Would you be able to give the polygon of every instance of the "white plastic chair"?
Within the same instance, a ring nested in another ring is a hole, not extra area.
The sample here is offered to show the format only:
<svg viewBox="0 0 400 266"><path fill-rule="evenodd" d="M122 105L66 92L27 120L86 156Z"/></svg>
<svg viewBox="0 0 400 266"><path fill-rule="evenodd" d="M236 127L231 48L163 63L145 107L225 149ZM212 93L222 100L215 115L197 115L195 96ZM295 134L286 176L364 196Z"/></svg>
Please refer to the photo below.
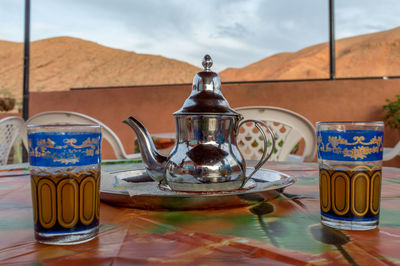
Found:
<svg viewBox="0 0 400 266"><path fill-rule="evenodd" d="M12 148L18 139L24 135L25 129L25 124L23 119L19 117L11 116L12 117L7 117L0 120L0 165L4 165L7 164L8 158Z"/></svg>
<svg viewBox="0 0 400 266"><path fill-rule="evenodd" d="M400 140L393 148L385 147L383 151L383 161L387 161L392 159L398 155L400 155Z"/></svg>
<svg viewBox="0 0 400 266"><path fill-rule="evenodd" d="M269 160L276 161L284 161L288 160L293 161L311 161L315 158L317 146L317 140L315 127L311 123L311 122L301 115L292 111L282 108L267 106L249 106L236 108L237 111L244 116L244 119L254 119L263 121L276 133L276 149ZM262 154L263 144L262 134L255 128L254 123L245 123L240 129L240 133L237 140L240 149L243 155L246 160L254 160L259 159ZM302 155L298 156L290 154L302 138L304 141L304 150Z"/></svg>
<svg viewBox="0 0 400 266"><path fill-rule="evenodd" d="M101 122L89 116L80 113L67 111L51 111L40 113L33 116L26 121L26 125L33 124L38 124L42 125L49 124L65 123L70 124L84 124L93 123L98 124L102 126L102 134L103 138L109 142L112 147L114 152L117 159L140 159L141 157L140 153L128 154L126 153L120 140L118 137L111 129ZM26 139L25 142L25 148L26 146Z"/></svg>

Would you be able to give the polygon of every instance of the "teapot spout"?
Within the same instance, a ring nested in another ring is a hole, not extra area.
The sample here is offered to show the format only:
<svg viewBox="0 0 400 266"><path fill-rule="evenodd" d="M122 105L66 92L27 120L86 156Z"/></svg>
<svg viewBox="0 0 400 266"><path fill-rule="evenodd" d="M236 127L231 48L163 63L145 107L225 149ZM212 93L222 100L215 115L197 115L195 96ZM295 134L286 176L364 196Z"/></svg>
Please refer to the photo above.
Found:
<svg viewBox="0 0 400 266"><path fill-rule="evenodd" d="M129 125L134 131L136 133L140 151L142 156L143 161L146 165L146 169L151 178L159 182L164 178L165 169L167 160L167 157L163 156L164 155L159 154L155 147L152 139L150 135L146 129L141 122L140 122L132 116L123 121L123 122Z"/></svg>

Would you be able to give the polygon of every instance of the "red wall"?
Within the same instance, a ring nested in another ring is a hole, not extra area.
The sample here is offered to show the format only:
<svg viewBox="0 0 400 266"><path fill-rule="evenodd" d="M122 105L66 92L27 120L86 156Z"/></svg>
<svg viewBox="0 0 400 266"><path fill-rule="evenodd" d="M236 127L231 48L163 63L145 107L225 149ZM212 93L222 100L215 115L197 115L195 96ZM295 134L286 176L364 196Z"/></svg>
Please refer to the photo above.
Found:
<svg viewBox="0 0 400 266"><path fill-rule="evenodd" d="M226 83L222 84L222 91L232 107L255 105L270 105L290 109L301 114L309 119L314 125L316 121L327 120L382 120L384 116L382 106L386 104L385 99L389 98L394 99L394 94L400 94L400 79L361 79L355 80L288 81L282 82L256 82ZM106 88L77 90L58 92L31 92L30 115L49 110L64 110L80 112L98 119L113 129L120 138L128 153L132 153L134 148L133 141L135 136L128 126L122 123L124 119L131 115L142 121L151 133L175 132L175 128L173 116L173 112L177 111L191 92L191 84L169 85L139 86L123 88ZM400 138L398 131L387 128L385 132L385 146L393 146ZM108 158L113 157L109 147L105 146L104 157Z"/></svg>

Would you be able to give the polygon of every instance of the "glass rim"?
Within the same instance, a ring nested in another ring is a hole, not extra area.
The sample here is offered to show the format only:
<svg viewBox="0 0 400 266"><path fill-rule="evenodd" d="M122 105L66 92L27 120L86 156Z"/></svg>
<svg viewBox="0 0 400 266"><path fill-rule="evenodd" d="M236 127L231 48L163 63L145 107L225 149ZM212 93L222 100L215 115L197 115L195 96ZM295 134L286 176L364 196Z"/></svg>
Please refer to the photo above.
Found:
<svg viewBox="0 0 400 266"><path fill-rule="evenodd" d="M95 128L99 128L103 127L99 124L92 123L94 124L33 124L27 125L27 128L62 128L71 127L75 128L82 127L88 128L89 127Z"/></svg>
<svg viewBox="0 0 400 266"><path fill-rule="evenodd" d="M384 126L384 121L320 121L316 122L317 127L319 125L349 125L364 126L362 125L369 126L373 125L380 126L380 125Z"/></svg>

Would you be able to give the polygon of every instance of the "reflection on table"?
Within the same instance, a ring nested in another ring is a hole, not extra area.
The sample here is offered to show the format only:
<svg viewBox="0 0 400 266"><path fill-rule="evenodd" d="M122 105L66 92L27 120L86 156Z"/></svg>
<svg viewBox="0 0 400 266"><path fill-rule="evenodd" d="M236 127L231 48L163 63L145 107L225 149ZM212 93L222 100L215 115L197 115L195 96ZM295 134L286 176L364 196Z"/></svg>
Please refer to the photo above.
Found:
<svg viewBox="0 0 400 266"><path fill-rule="evenodd" d="M335 265L344 264L363 265L394 264L399 263L400 229L400 168L384 168L382 194L380 224L379 228L365 232L336 230L320 225L320 217L317 164L294 164L269 162L264 167L297 177L297 182L267 201L257 198L248 198L249 206L239 208L180 211L154 211L125 208L102 203L100 214L101 227L99 236L91 242L72 246L49 246L37 243L34 239L30 190L30 180L24 165L14 166L14 170L0 168L0 261L6 264L44 264L99 265L164 264L168 265L185 264L265 264L322 264ZM113 170L130 167L138 167L142 164L103 164L103 169Z"/></svg>

